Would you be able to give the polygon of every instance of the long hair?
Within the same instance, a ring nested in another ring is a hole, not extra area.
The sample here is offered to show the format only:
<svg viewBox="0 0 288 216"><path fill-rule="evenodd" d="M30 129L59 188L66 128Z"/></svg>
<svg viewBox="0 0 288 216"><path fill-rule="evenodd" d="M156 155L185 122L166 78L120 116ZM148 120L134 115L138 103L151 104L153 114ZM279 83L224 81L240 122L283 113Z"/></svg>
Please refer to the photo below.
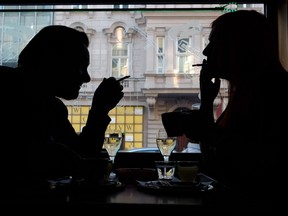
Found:
<svg viewBox="0 0 288 216"><path fill-rule="evenodd" d="M268 19L262 14L253 10L241 10L239 11L224 14L216 19L212 24L212 28L217 28L217 33L221 34L221 38L227 42L231 48L234 58L234 67L230 70L231 76L229 83L229 98L226 110L220 124L226 127L237 127L236 129L247 127L247 119L251 120L256 118L255 114L263 115L259 107L265 106L266 98L271 93L267 91L267 87L275 88L278 84L279 76L284 70L278 58L278 51L275 37Z"/></svg>

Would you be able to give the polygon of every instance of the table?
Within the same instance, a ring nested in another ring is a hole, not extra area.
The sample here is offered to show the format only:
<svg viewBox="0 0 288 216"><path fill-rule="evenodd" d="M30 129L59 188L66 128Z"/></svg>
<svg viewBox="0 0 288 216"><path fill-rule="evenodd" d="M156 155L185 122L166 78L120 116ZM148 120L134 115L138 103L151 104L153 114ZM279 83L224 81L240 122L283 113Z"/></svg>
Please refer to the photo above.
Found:
<svg viewBox="0 0 288 216"><path fill-rule="evenodd" d="M85 191L80 190L79 193L74 193L70 195L69 200L66 205L69 209L76 210L88 210L92 211L96 209L100 211L119 212L132 211L150 213L151 210L169 214L171 211L184 212L206 212L215 211L216 209L214 205L210 205L210 201L215 199L210 195L215 193L213 190L206 192L181 193L169 193L169 191L163 191L166 193L159 193L155 190L143 190L143 187L139 187L139 184L132 184L130 183L115 190L101 190L101 188L93 190L88 189Z"/></svg>
<svg viewBox="0 0 288 216"><path fill-rule="evenodd" d="M216 187L208 193L187 195L173 194L151 193L151 191L144 191L140 190L139 185L130 183L114 190L100 187L94 188L76 188L61 188L58 190L52 190L41 193L37 193L32 196L27 196L23 193L21 196L9 194L14 198L7 204L1 200L1 205L7 207L10 213L14 210L19 213L19 209L23 212L31 213L34 209L38 214L40 209L44 209L46 214L49 211L54 212L64 211L65 213L86 212L90 214L93 212L106 212L110 214L117 213L133 212L137 214L143 213L150 214L155 214L151 211L157 211L163 214L179 213L212 212L210 213L221 212L237 213L242 212L267 212L267 207L274 212L275 208L270 208L266 206L256 204L251 200L235 194L226 194L221 187ZM269 205L269 200L273 201L274 197L266 197Z"/></svg>
<svg viewBox="0 0 288 216"><path fill-rule="evenodd" d="M102 209L111 211L116 212L120 210L122 211L129 210L145 211L146 212L150 210L156 210L168 212L171 210L188 211L186 210L193 211L200 210L203 206L203 202L202 197L195 197L191 196L187 197L165 195L149 193L142 191L135 185L126 185L124 189L120 191L112 192L105 193L98 196L90 196L85 195L75 201L74 202L73 197L68 205L73 209L77 208L77 209L81 208L86 210L89 209Z"/></svg>
<svg viewBox="0 0 288 216"><path fill-rule="evenodd" d="M133 212L137 214L143 213L148 214L155 214L151 211L160 212L162 214L169 215L176 212L180 214L183 213L205 213L226 212L235 214L236 213L261 212L274 212L279 210L269 207L269 200L273 201L274 197L267 197L268 202L264 205L256 202L252 199L236 194L227 193L220 187L211 190L211 192L200 195L196 193L186 196L155 193L139 190L139 187L135 184L127 184L122 190L114 191L104 191L97 193L84 193L77 197L71 196L71 199L66 203L65 208L70 210L72 214L74 211L101 212L109 212L109 214L116 213L127 213L132 214Z"/></svg>

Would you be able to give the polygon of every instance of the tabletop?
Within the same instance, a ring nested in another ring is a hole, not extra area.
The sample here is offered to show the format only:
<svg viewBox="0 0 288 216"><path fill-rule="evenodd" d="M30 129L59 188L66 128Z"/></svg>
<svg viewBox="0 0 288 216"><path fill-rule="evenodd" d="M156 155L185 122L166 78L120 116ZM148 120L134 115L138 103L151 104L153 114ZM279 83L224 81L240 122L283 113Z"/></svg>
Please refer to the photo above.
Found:
<svg viewBox="0 0 288 216"><path fill-rule="evenodd" d="M119 181L111 182L96 186L86 185L77 186L68 184L71 179L63 179L60 181L54 181L50 182L51 186L49 190L27 195L26 193L10 194L11 199L1 200L2 206L12 206L6 204L7 200L14 208L9 207L9 210L18 210L20 206L22 211L27 210L30 212L39 208L49 210L49 211L62 209L73 214L75 210L83 212L100 211L100 212L107 211L111 214L121 212L130 211L149 213L153 210L161 211L161 213L168 214L172 212L182 213L191 212L244 212L264 212L262 205L257 206L249 199L242 197L237 194L230 194L223 191L221 185L219 186L218 182L213 180L209 182L210 178L205 175L201 176L206 180L207 185L201 183L201 188L189 187L178 185L176 180L172 185L161 184L159 188L158 180L154 181L139 181L134 184L130 182L123 184ZM272 198L267 197L268 200Z"/></svg>
<svg viewBox="0 0 288 216"><path fill-rule="evenodd" d="M206 185L201 183L201 186L194 184L193 187L189 184L181 185L178 179L174 179L166 186L167 182L159 184L158 180L148 181L139 181L133 184L130 181L127 185L120 182L111 182L111 183L94 187L92 186L75 188L67 193L62 193L62 204L67 208L74 210L91 210L95 209L102 210L107 210L111 213L120 211L133 210L149 212L149 210L158 210L164 213L171 213L171 210L179 212L185 212L189 211L198 212L208 211L212 210L212 207L207 208L207 197L210 197L210 193L214 193L214 189L212 185L216 186L216 182L203 174L201 182L206 181L210 188L206 187ZM58 191L57 197L61 195Z"/></svg>

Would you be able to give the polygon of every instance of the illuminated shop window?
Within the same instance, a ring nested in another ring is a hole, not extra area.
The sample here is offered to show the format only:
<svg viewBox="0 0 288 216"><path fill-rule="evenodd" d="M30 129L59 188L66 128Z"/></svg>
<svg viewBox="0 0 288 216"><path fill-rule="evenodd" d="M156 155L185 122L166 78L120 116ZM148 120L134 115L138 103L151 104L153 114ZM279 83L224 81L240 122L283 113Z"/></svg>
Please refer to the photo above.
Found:
<svg viewBox="0 0 288 216"><path fill-rule="evenodd" d="M121 149L139 148L143 147L143 112L144 108L137 106L121 106L113 108L109 113L111 120L110 125L109 123L108 128L115 129L119 129L123 132L125 136L125 140L124 145ZM68 118L76 132L79 133L86 124L88 114L91 106L68 106L68 114L69 112Z"/></svg>

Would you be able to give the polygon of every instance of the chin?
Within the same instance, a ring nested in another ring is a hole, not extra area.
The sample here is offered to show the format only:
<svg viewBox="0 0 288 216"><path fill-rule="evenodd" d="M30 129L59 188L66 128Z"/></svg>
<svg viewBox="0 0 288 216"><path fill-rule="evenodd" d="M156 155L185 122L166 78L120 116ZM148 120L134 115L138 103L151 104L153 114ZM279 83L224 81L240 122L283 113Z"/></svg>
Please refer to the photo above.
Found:
<svg viewBox="0 0 288 216"><path fill-rule="evenodd" d="M79 92L75 93L68 93L60 95L58 96L66 100L73 100L78 98L79 94Z"/></svg>

